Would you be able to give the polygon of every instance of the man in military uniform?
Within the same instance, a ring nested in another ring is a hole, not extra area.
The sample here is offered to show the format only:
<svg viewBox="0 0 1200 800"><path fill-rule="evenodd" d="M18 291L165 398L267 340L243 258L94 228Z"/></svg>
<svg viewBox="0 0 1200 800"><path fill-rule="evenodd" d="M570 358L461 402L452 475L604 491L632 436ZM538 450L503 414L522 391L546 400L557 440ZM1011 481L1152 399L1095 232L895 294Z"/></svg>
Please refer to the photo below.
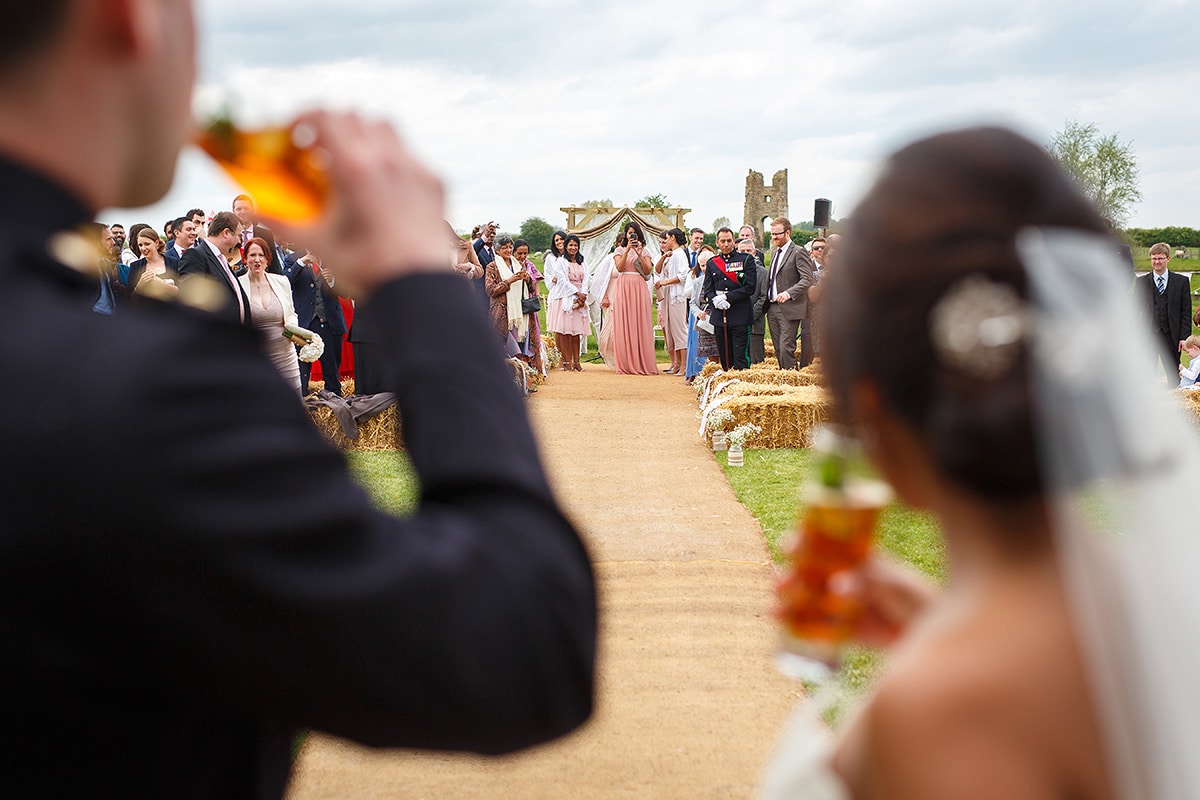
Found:
<svg viewBox="0 0 1200 800"><path fill-rule="evenodd" d="M754 253L735 252L734 232L726 226L717 231L716 242L719 253L706 264L702 294L714 310L709 318L715 329L714 336L716 340L721 364L724 369L748 369L748 334L753 321L752 299L757 282L757 269Z"/></svg>
<svg viewBox="0 0 1200 800"><path fill-rule="evenodd" d="M504 752L546 741L578 726L591 712L596 621L594 581L584 548L550 493L523 406L495 349L478 345L492 334L467 285L449 270L443 226L443 185L402 147L391 127L349 114L311 113L302 117L327 165L328 211L307 228L274 223L281 236L338 256L338 285L373 302L387 355L385 380L398 399L406 444L422 490L417 510L404 521L376 511L263 354L258 333L204 311L203 292L176 306L149 300L108 316L92 312L97 278L94 239L80 234L102 208L143 206L165 194L190 125L194 19L190 0L41 0L11 6L0 29L0 277L20 335L0 338L0 358L31 386L0 413L0 546L0 651L7 683L3 717L18 739L6 749L4 780L11 793L49 797L282 797L295 731L312 727L371 745ZM453 321L432 344L427 331L445 319Z"/></svg>

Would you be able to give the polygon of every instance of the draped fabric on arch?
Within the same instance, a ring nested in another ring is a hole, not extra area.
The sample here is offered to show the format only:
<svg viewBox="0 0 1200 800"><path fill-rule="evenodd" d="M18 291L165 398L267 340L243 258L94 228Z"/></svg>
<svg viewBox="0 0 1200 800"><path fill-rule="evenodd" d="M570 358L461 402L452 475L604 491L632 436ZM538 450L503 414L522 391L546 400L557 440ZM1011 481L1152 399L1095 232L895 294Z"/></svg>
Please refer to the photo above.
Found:
<svg viewBox="0 0 1200 800"><path fill-rule="evenodd" d="M570 231L580 237L584 262L589 270L599 263L612 249L620 229L621 222L627 217L638 224L646 235L645 250L655 262L659 255L658 236L672 226L663 224L649 215L646 209L634 209L625 207L594 219L589 227Z"/></svg>

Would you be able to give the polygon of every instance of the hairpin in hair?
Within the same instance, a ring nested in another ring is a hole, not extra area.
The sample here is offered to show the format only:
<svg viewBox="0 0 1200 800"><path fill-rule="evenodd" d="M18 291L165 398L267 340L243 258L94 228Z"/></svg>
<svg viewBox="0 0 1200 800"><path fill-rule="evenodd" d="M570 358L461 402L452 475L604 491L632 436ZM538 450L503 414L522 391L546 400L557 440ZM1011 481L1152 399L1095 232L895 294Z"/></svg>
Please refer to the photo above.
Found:
<svg viewBox="0 0 1200 800"><path fill-rule="evenodd" d="M933 345L939 357L945 365L970 377L987 380L998 378L1009 370L1015 362L1031 328L1031 312L1012 286L992 281L977 273L965 278L948 291L935 305L930 314L930 330Z"/></svg>

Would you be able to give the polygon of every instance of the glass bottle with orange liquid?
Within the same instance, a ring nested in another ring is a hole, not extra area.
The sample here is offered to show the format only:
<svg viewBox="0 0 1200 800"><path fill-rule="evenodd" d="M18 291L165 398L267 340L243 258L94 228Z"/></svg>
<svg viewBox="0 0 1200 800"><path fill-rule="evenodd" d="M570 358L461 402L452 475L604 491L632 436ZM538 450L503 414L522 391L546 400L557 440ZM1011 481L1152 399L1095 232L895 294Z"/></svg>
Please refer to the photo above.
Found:
<svg viewBox="0 0 1200 800"><path fill-rule="evenodd" d="M311 138L303 126L276 126L250 130L237 127L228 114L220 114L196 131L192 142L212 158L255 199L258 210L266 216L291 222L305 222L317 217L324 207L328 192L328 181L317 154L311 147Z"/></svg>
<svg viewBox="0 0 1200 800"><path fill-rule="evenodd" d="M786 547L787 567L777 590L783 639L777 661L783 673L806 680L821 680L839 665L843 650L853 636L864 608L856 596L835 591L835 575L856 569L870 555L877 518L891 498L890 486L869 474L858 451L857 443L844 431L829 425L814 430L812 449L815 471L804 491L805 504L798 522L798 531Z"/></svg>

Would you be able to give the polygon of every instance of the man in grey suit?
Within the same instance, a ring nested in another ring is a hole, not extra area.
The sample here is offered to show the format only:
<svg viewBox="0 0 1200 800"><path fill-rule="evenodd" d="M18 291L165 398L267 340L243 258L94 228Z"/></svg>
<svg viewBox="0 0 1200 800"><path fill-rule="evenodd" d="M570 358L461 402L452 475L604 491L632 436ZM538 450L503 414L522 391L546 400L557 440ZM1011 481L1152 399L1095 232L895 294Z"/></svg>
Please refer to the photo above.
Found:
<svg viewBox="0 0 1200 800"><path fill-rule="evenodd" d="M780 369L804 368L813 359L810 342L802 342L802 353L799 366L795 356L798 330L802 319L806 318L808 309L807 292L813 281L813 265L808 253L791 241L791 221L781 217L771 223L772 248L764 304L768 327Z"/></svg>

